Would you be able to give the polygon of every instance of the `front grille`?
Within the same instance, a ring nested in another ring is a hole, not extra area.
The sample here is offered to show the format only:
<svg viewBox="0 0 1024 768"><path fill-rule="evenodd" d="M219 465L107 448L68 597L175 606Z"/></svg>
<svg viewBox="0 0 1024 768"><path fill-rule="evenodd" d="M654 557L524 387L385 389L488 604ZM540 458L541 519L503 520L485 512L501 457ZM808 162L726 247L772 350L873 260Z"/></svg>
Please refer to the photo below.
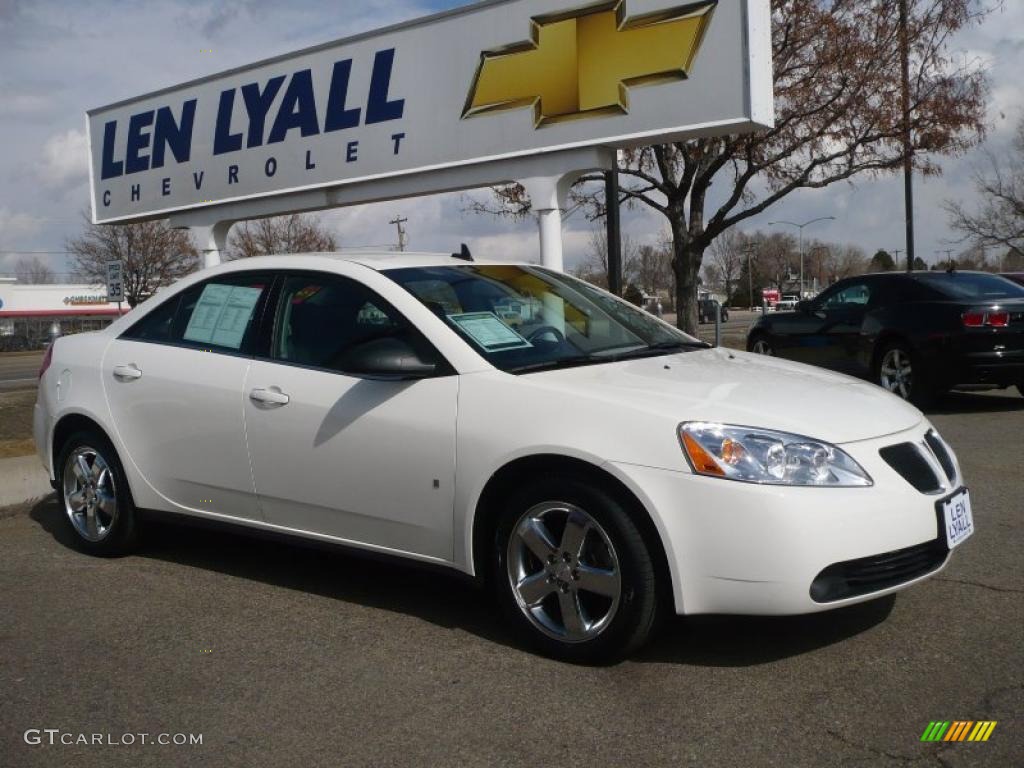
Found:
<svg viewBox="0 0 1024 768"><path fill-rule="evenodd" d="M942 485L940 479L917 446L911 443L902 443L882 448L879 452L882 458L898 473L918 491L924 493L936 493L942 490Z"/></svg>
<svg viewBox="0 0 1024 768"><path fill-rule="evenodd" d="M950 483L954 483L956 474L955 466L950 453L947 447L934 430L930 430L925 437L926 442L940 464Z"/></svg>
<svg viewBox="0 0 1024 768"><path fill-rule="evenodd" d="M897 586L925 575L939 568L945 560L949 551L942 537L930 542L878 555L833 564L821 571L813 581L810 588L810 598L816 602L825 603L855 597Z"/></svg>

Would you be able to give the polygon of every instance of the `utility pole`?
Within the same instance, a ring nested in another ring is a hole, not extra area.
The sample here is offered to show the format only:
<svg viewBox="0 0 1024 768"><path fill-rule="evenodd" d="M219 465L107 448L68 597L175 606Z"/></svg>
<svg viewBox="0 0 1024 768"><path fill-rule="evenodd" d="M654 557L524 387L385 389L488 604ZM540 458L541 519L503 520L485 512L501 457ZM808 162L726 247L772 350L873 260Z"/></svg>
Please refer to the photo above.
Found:
<svg viewBox="0 0 1024 768"><path fill-rule="evenodd" d="M407 234L403 226L409 219L399 216L389 222L391 224L397 226L398 242L398 251L402 252L405 251Z"/></svg>
<svg viewBox="0 0 1024 768"><path fill-rule="evenodd" d="M753 311L754 307L754 301L752 285L752 257L758 246L757 241L750 241L742 248L742 252L746 254L747 258L748 282L748 294L750 301L750 310Z"/></svg>
<svg viewBox="0 0 1024 768"><path fill-rule="evenodd" d="M904 151L904 172L907 266L907 272L912 272L915 258L915 248L913 186L913 151L911 129L911 96L910 92L908 0L899 0L901 76L902 80L902 128Z"/></svg>
<svg viewBox="0 0 1024 768"><path fill-rule="evenodd" d="M939 249L934 251L936 255L944 253L946 254L946 259L945 266L948 267L953 263L952 254L954 249Z"/></svg>

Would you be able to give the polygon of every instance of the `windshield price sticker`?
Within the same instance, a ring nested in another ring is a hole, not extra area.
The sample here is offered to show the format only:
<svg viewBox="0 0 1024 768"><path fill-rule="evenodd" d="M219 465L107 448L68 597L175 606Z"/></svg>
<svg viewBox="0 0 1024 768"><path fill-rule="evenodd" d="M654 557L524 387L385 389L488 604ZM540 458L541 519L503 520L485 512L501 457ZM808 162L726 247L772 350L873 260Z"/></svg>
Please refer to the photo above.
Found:
<svg viewBox="0 0 1024 768"><path fill-rule="evenodd" d="M532 344L494 314L489 312L477 312L449 315L448 319L484 350L491 352L528 348L532 348Z"/></svg>

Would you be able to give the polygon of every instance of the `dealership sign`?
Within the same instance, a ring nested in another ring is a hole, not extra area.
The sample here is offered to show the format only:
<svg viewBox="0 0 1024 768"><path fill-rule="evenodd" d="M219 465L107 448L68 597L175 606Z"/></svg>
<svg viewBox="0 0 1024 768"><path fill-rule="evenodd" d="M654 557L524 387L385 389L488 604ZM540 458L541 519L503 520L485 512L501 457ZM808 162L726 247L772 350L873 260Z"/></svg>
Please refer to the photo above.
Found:
<svg viewBox="0 0 1024 768"><path fill-rule="evenodd" d="M750 131L773 123L769 0L708 0L685 3L643 0L581 4L566 0L509 0L479 4L294 53L89 111L93 216L99 223L159 216L241 200L364 183L376 180L586 147L621 148L695 136Z"/></svg>

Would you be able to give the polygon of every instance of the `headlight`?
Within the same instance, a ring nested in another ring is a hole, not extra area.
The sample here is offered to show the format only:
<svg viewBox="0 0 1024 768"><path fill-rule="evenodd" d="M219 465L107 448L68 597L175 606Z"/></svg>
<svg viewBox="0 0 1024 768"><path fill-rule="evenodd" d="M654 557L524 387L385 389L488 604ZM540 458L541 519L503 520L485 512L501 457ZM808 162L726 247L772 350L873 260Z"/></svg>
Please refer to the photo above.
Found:
<svg viewBox="0 0 1024 768"><path fill-rule="evenodd" d="M830 487L863 487L874 484L869 475L845 452L833 445L801 436L769 430L702 422L688 422L679 425L679 436L684 452L695 472L702 475L763 484Z"/></svg>

